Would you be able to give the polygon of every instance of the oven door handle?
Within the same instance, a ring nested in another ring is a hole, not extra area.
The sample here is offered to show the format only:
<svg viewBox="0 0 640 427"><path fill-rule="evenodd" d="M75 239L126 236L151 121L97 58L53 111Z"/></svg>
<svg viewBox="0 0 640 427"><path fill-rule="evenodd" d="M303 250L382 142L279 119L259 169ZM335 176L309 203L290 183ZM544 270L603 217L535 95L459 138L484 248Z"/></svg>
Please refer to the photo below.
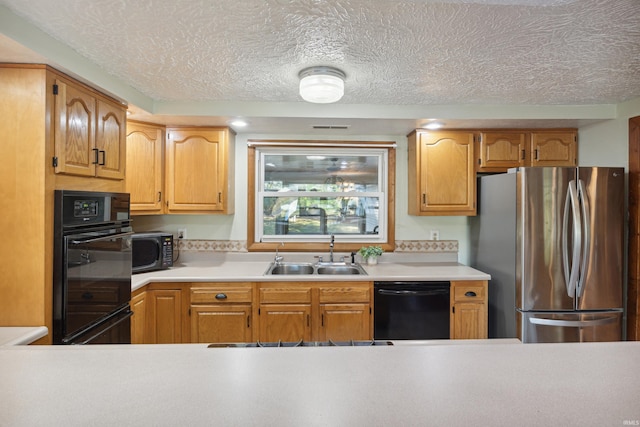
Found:
<svg viewBox="0 0 640 427"><path fill-rule="evenodd" d="M399 290L383 289L381 288L377 290L378 294L382 295L395 296L423 296L440 295L449 293L449 288L437 289L422 290L418 291L410 290Z"/></svg>
<svg viewBox="0 0 640 427"><path fill-rule="evenodd" d="M115 234L111 234L95 238L83 240L71 240L70 243L73 244L79 244L90 243L108 239L114 239L126 237L135 234L135 232L131 231L133 232L128 232Z"/></svg>
<svg viewBox="0 0 640 427"><path fill-rule="evenodd" d="M64 343L69 344L69 343L74 344L85 345L93 340L98 337L106 331L113 328L123 322L129 319L135 313L132 311L128 311L123 317L116 322L107 325L107 327L101 329L90 337L80 342L75 342L71 339L63 340Z"/></svg>

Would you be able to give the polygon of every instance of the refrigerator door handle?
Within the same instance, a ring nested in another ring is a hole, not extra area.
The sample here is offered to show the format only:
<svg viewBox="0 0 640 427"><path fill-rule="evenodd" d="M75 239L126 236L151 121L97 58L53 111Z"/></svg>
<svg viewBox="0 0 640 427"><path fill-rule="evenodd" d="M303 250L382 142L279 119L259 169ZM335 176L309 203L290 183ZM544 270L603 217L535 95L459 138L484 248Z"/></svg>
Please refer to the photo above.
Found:
<svg viewBox="0 0 640 427"><path fill-rule="evenodd" d="M582 228L578 202L576 182L573 180L568 183L568 189L564 207L562 241L562 252L565 282L568 296L574 299L577 284L579 268L579 263L581 250L580 249L582 237ZM572 245L571 264L569 262L568 235L571 231L573 239ZM573 227L569 230L569 208L571 208L571 212L573 219Z"/></svg>
<svg viewBox="0 0 640 427"><path fill-rule="evenodd" d="M584 290L584 286L586 278L586 274L588 267L589 254L591 249L590 216L590 210L589 201L583 180L578 180L578 194L580 201L581 211L583 224L582 225L582 231L584 234L584 244L582 248L582 258L580 266L580 276L577 284L576 293L578 298L582 297Z"/></svg>
<svg viewBox="0 0 640 427"><path fill-rule="evenodd" d="M560 320L556 319L536 318L529 318L530 323L540 325L549 326L572 327L583 327L598 326L613 323L617 321L617 317L613 316L611 317L606 317L598 319L590 320Z"/></svg>

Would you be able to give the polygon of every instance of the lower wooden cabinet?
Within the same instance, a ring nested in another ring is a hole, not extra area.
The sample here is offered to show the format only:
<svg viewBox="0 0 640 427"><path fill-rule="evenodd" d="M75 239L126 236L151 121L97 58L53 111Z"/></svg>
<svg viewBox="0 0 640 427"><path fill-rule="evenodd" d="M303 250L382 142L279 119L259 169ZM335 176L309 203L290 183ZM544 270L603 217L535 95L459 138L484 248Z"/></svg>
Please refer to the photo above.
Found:
<svg viewBox="0 0 640 427"><path fill-rule="evenodd" d="M450 335L452 339L484 339L488 337L488 329L487 322L488 318L487 287L487 281L451 281L451 290Z"/></svg>
<svg viewBox="0 0 640 427"><path fill-rule="evenodd" d="M182 293L181 289L157 289L146 291L146 315L148 319L146 338L148 343L159 344L182 343Z"/></svg>
<svg viewBox="0 0 640 427"><path fill-rule="evenodd" d="M189 309L191 342L198 343L222 343L249 342L253 341L252 309L253 289L251 283L216 283L205 286L191 286L190 291L190 305Z"/></svg>
<svg viewBox="0 0 640 427"><path fill-rule="evenodd" d="M132 344L143 344L147 342L145 332L147 328L146 325L146 291L133 293L130 303L130 307L134 314L131 316L131 340Z"/></svg>
<svg viewBox="0 0 640 427"><path fill-rule="evenodd" d="M133 293L130 305L134 313L131 324L132 343L201 343L272 342L369 340L373 339L373 282L326 282L184 283L152 283ZM450 335L452 339L476 339L487 338L488 294L486 281L451 281Z"/></svg>

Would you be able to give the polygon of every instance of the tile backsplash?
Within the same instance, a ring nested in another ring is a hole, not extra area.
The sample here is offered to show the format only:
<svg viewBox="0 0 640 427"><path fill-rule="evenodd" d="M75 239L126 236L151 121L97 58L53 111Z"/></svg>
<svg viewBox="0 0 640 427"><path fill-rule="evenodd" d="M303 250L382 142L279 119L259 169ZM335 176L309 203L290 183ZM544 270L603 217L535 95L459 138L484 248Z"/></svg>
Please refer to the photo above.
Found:
<svg viewBox="0 0 640 427"><path fill-rule="evenodd" d="M187 252L247 252L246 241L242 240L196 240L185 239L181 240L176 240L180 250ZM395 253L458 253L458 241L454 240L397 240L396 243Z"/></svg>

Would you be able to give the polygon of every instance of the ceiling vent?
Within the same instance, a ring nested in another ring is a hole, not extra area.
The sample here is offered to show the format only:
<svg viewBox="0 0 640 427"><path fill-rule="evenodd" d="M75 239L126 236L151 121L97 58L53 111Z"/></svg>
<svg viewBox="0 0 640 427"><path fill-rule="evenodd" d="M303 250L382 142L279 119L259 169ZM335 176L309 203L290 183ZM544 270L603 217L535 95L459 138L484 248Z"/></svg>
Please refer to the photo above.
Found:
<svg viewBox="0 0 640 427"><path fill-rule="evenodd" d="M349 129L350 125L312 125L313 130L314 129L320 129L339 130L345 130Z"/></svg>

